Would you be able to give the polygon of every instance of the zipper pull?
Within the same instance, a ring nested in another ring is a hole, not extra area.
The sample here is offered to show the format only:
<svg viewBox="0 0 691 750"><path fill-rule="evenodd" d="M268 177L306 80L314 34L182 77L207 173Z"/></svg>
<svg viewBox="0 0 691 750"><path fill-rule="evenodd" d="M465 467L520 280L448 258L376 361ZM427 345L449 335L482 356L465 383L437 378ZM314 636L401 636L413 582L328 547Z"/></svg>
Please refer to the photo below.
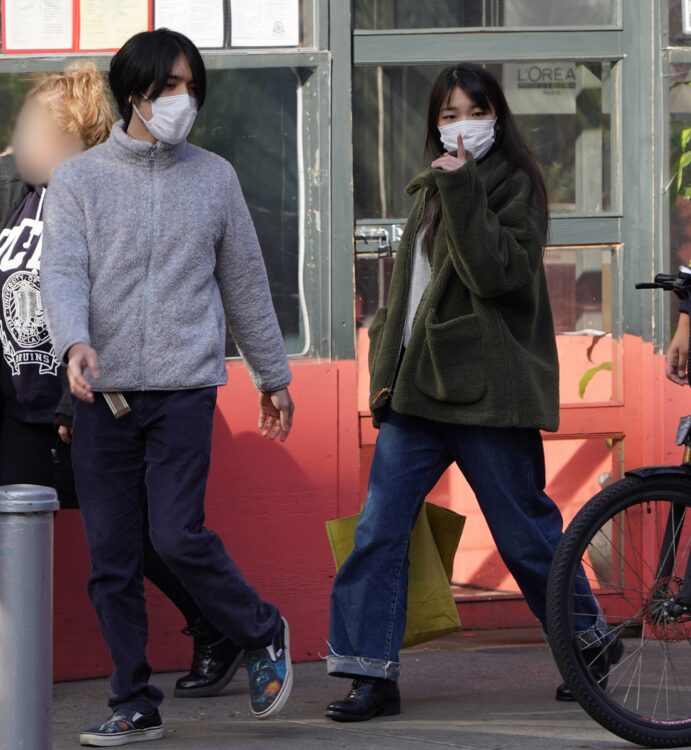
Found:
<svg viewBox="0 0 691 750"><path fill-rule="evenodd" d="M155 145L151 147L151 148L149 156L149 161L153 162L155 158L156 152L156 147Z"/></svg>

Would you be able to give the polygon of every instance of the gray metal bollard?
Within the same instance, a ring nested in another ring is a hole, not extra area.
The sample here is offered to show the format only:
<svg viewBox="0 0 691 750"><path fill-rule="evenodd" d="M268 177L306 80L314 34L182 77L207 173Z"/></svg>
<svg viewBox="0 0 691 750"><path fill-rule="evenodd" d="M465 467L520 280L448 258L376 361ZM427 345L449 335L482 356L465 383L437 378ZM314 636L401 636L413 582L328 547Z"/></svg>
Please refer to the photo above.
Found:
<svg viewBox="0 0 691 750"><path fill-rule="evenodd" d="M0 749L5 750L51 750L52 746L53 605L53 527L54 513L59 507L56 490L32 485L0 486Z"/></svg>

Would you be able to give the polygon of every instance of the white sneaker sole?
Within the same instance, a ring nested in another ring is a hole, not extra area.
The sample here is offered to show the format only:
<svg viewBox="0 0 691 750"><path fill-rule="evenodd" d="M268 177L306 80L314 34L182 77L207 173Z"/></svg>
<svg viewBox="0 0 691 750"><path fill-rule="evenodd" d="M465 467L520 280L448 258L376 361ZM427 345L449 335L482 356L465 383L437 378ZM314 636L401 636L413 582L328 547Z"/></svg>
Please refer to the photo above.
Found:
<svg viewBox="0 0 691 750"><path fill-rule="evenodd" d="M289 625L285 618L282 618L285 630L285 650L287 666L285 679L282 687L276 699L268 709L260 713L255 712L250 705L252 715L257 719L264 720L276 715L285 707L291 695L293 684L293 673L290 646L290 636Z"/></svg>
<svg viewBox="0 0 691 750"><path fill-rule="evenodd" d="M102 735L86 732L80 733L80 745L85 746L108 747L120 746L136 742L152 741L163 738L163 726L146 729L133 731L123 735Z"/></svg>

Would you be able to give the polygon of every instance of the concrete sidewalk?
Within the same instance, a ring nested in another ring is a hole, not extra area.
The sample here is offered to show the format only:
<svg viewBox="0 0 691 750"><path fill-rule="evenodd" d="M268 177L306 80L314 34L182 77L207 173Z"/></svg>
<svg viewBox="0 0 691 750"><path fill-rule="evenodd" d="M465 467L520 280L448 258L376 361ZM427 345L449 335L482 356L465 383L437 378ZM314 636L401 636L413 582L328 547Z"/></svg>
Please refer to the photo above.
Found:
<svg viewBox="0 0 691 750"><path fill-rule="evenodd" d="M404 653L402 678L403 712L400 716L355 724L337 724L322 717L327 702L345 695L349 683L327 677L323 663L297 664L292 701L279 717L262 722L253 719L249 712L245 674L242 670L222 695L211 699L166 699L161 710L165 726L165 738L149 745L158 750L212 750L230 748L241 750L303 750L327 748L413 750L452 748L471 750L569 750L634 747L607 732L592 721L576 704L555 703L553 695L560 678L547 648L536 631L503 631L493 634L461 633ZM55 690L55 750L77 749L79 730L107 718L108 681L106 680L57 684ZM156 682L170 696L177 674L157 675Z"/></svg>

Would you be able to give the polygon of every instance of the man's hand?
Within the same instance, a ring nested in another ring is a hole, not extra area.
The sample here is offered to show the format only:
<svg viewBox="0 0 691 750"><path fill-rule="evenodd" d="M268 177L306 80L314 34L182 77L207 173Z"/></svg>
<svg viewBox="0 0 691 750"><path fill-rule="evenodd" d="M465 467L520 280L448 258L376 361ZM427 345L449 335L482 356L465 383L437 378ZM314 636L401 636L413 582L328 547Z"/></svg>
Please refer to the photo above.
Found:
<svg viewBox="0 0 691 750"><path fill-rule="evenodd" d="M287 438L291 429L294 410L294 404L287 388L274 392L260 394L260 409L258 427L264 437L274 440L277 436L283 443Z"/></svg>
<svg viewBox="0 0 691 750"><path fill-rule="evenodd" d="M444 154L432 162L431 167L436 169L440 169L444 171L454 171L464 166L467 162L467 153L464 146L462 135L459 133L457 141L458 148L456 156L449 153Z"/></svg>
<svg viewBox="0 0 691 750"><path fill-rule="evenodd" d="M669 380L680 385L688 385L687 373L689 350L689 315L682 313L679 318L679 323L667 353L666 358L666 374Z"/></svg>
<svg viewBox="0 0 691 750"><path fill-rule="evenodd" d="M64 425L60 425L58 429L59 439L64 443L70 445L71 441L72 432L71 427Z"/></svg>
<svg viewBox="0 0 691 750"><path fill-rule="evenodd" d="M93 379L98 379L100 375L97 355L94 349L83 343L78 343L69 348L68 355L67 375L71 393L78 399L91 403L95 402L92 387L84 377L83 373L88 368Z"/></svg>

